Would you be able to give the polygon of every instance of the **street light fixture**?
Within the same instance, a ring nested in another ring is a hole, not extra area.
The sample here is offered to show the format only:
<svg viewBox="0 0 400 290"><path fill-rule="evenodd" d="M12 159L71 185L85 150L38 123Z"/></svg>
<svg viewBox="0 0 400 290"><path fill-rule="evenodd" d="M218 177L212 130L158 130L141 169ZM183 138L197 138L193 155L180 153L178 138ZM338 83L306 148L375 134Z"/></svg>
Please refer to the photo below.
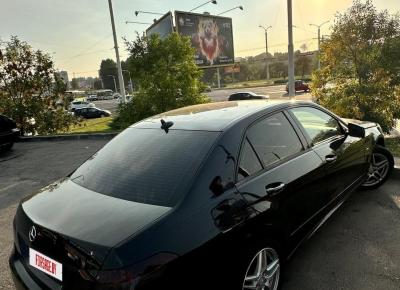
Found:
<svg viewBox="0 0 400 290"><path fill-rule="evenodd" d="M155 12L143 11L137 11L139 10L135 11L135 16L139 16L137 15L141 13L144 14L159 15L165 15L162 13Z"/></svg>
<svg viewBox="0 0 400 290"><path fill-rule="evenodd" d="M319 70L321 66L320 63L320 43L321 41L320 30L323 25L328 23L329 21L330 20L326 21L319 25L313 24L309 24L310 26L314 26L318 28L318 68Z"/></svg>
<svg viewBox="0 0 400 290"><path fill-rule="evenodd" d="M217 4L217 1L215 0L212 0L208 1L190 10L190 12L191 12L209 3L216 4Z"/></svg>
<svg viewBox="0 0 400 290"><path fill-rule="evenodd" d="M265 26L259 25L259 29L260 28L264 29L265 33L266 50L266 62L267 76L267 80L271 79L270 78L269 66L268 57L268 29L272 28L272 26L268 26L267 28L263 27Z"/></svg>
<svg viewBox="0 0 400 290"><path fill-rule="evenodd" d="M226 13L236 9L244 10L243 6L240 5L240 6L235 7L225 11L221 13L217 14L218 16Z"/></svg>
<svg viewBox="0 0 400 290"><path fill-rule="evenodd" d="M152 23L142 22L130 21L126 21L126 24L130 23L133 24L137 24L148 25L152 25Z"/></svg>

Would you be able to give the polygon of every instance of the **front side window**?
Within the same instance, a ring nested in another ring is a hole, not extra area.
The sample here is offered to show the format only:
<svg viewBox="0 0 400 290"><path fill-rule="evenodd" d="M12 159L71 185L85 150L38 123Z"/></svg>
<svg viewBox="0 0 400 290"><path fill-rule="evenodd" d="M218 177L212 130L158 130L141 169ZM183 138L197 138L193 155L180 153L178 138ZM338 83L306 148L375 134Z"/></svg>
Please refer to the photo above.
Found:
<svg viewBox="0 0 400 290"><path fill-rule="evenodd" d="M247 137L265 167L273 164L281 160L296 154L302 151L303 147L296 133L288 120L282 112L271 116L260 121L251 127L250 128L247 133Z"/></svg>
<svg viewBox="0 0 400 290"><path fill-rule="evenodd" d="M328 114L318 109L309 107L300 107L298 108L291 109L292 112L304 128L306 132L310 138L313 144L323 141L332 137L342 135L342 129L339 124L337 120Z"/></svg>

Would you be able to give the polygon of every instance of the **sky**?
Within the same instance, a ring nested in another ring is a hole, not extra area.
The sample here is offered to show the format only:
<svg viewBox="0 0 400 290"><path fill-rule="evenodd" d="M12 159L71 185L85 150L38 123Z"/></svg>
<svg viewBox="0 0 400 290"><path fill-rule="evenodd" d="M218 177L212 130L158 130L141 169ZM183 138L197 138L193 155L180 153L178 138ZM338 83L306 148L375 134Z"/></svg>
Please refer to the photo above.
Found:
<svg viewBox="0 0 400 290"><path fill-rule="evenodd" d="M100 63L102 59L109 58L115 59L111 26L107 0L14 0L2 2L0 12L0 40L8 40L12 34L31 44L36 49L41 49L52 55L57 69L68 71L69 77L97 76ZM233 28L235 57L256 55L265 51L265 40L264 31L257 26L272 26L268 33L269 53L287 51L287 15L286 0L218 0L216 5L210 3L193 12L202 13L207 11L213 14L217 14L242 4L244 11L237 9L223 15L233 19ZM148 26L137 24L126 24L125 21L152 22L154 15L139 14L135 16L134 11L139 10L163 13L176 10L187 11L207 1L205 0L113 0L114 15L121 57L124 60L127 56L123 39L131 40L135 39L135 31L142 33ZM317 46L317 38L316 28L309 25L311 23L319 24L325 21L331 21L321 29L321 34L329 34L330 27L337 12L342 12L351 6L352 0L293 0L294 45L296 50L305 43L309 50L315 50ZM380 10L385 9L394 14L400 12L400 0L373 0L374 5Z"/></svg>

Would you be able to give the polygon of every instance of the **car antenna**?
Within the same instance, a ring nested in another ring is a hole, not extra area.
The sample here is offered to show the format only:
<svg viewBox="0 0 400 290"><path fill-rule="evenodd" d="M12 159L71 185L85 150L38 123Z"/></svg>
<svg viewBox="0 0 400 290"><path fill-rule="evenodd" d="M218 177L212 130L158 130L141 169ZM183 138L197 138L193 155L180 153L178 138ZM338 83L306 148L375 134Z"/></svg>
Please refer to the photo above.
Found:
<svg viewBox="0 0 400 290"><path fill-rule="evenodd" d="M167 133L169 132L169 128L173 126L175 124L171 121L167 121L167 123L165 120L161 119L161 129L165 130L166 134Z"/></svg>

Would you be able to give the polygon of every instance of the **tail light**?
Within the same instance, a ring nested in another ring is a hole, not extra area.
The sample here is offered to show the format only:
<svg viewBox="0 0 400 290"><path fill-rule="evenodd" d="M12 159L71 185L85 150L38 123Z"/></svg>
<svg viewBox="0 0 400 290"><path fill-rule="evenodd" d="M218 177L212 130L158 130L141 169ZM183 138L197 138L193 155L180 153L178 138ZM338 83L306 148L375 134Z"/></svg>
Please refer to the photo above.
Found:
<svg viewBox="0 0 400 290"><path fill-rule="evenodd" d="M139 283L139 281L147 276L155 273L168 263L178 257L176 254L168 253L161 253L154 255L147 259L128 267L121 269L108 270L100 271L96 271L95 278L96 283L99 284L100 288L109 289L116 289L120 290L125 289L134 289L133 287Z"/></svg>

